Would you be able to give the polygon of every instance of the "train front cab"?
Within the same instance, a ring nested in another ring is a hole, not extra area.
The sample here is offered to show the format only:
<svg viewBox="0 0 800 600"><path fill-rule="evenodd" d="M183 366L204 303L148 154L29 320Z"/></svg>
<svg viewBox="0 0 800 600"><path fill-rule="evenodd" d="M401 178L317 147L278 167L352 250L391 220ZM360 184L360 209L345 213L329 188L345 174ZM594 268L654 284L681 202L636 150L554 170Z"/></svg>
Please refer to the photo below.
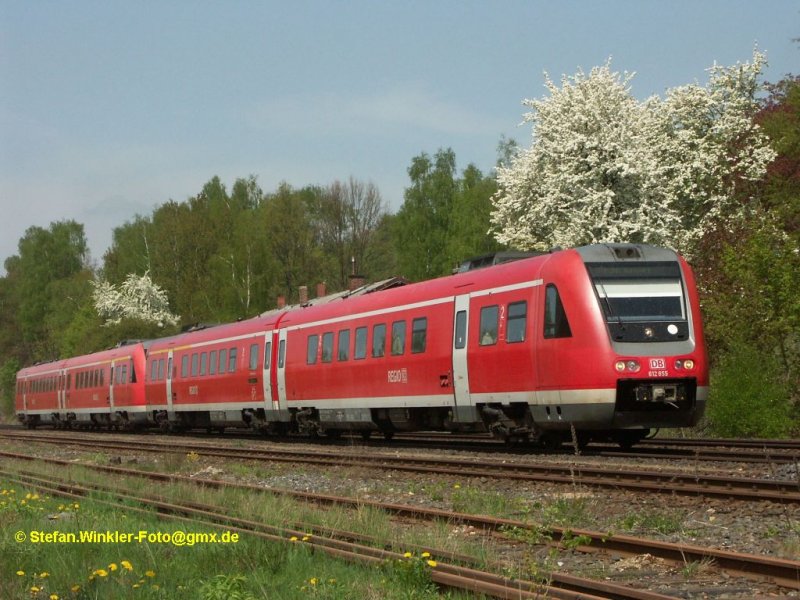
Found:
<svg viewBox="0 0 800 600"><path fill-rule="evenodd" d="M653 428L685 427L695 425L703 414L707 395L707 361L694 279L690 267L671 250L639 245L600 245L578 249L590 278L596 302L599 306L611 351L601 368L614 372L615 401L609 436L626 447L640 440Z"/></svg>

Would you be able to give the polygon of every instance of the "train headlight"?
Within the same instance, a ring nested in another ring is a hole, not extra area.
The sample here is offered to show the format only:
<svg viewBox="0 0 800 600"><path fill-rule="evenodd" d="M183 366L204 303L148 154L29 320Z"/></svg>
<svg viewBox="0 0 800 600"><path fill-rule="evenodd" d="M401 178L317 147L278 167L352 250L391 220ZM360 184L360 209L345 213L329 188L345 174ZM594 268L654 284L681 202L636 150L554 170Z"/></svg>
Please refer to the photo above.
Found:
<svg viewBox="0 0 800 600"><path fill-rule="evenodd" d="M688 370L692 370L694 367L694 361L691 359L686 359L683 363L684 368Z"/></svg>
<svg viewBox="0 0 800 600"><path fill-rule="evenodd" d="M615 368L617 372L622 372L624 371L626 367L626 363L623 361L617 361L615 364Z"/></svg>
<svg viewBox="0 0 800 600"><path fill-rule="evenodd" d="M626 364L627 369L632 372L637 372L640 370L640 366L638 362L634 360L629 360Z"/></svg>

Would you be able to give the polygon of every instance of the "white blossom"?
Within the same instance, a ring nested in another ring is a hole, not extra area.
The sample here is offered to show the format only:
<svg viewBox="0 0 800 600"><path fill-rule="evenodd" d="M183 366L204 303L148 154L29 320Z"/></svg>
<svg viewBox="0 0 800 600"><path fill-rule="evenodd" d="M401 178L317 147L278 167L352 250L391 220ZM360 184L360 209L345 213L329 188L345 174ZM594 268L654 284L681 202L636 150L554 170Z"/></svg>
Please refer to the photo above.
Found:
<svg viewBox="0 0 800 600"><path fill-rule="evenodd" d="M640 102L632 96L629 85L634 74L612 72L609 64L562 79L560 88L545 76L549 97L523 101L531 110L523 119L532 125L533 145L519 153L508 167L497 167L499 190L493 199L492 223L497 241L522 249L546 249L553 246L571 247L596 242L644 242L680 248L686 253L714 221L739 217L742 208L734 203L733 189L736 178L759 179L774 156L766 137L750 119L756 109L757 78L764 64L764 55L756 51L751 62L729 67L712 66L708 86L690 85L669 90L664 100L655 96Z"/></svg>
<svg viewBox="0 0 800 600"><path fill-rule="evenodd" d="M105 319L105 325L119 324L123 319L134 319L158 324L160 326L167 324L176 325L180 319L169 311L167 293L154 283L146 272L142 277L132 273L128 275L125 281L117 287L106 281L92 282L95 288L93 294L95 307L99 315Z"/></svg>

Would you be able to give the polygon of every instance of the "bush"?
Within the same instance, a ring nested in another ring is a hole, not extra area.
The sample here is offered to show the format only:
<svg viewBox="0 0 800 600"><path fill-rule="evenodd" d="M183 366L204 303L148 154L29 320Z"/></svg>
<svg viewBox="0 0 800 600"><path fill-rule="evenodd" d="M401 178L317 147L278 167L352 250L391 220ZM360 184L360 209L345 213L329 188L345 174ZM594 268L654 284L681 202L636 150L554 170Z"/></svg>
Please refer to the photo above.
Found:
<svg viewBox="0 0 800 600"><path fill-rule="evenodd" d="M713 433L723 437L754 437L773 438L787 436L792 429L792 406L786 376L780 360L775 354L761 352L750 344L742 342L732 346L728 354L722 357L717 367L712 369L710 394L707 413Z"/></svg>

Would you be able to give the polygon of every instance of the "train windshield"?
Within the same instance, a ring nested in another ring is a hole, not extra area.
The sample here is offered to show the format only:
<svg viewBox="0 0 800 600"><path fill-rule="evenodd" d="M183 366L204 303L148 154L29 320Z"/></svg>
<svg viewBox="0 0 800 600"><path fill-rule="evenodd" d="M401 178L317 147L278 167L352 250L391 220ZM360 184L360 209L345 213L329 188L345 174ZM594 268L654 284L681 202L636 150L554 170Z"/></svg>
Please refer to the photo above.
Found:
<svg viewBox="0 0 800 600"><path fill-rule="evenodd" d="M685 319L685 306L679 266L677 262L652 262L648 263L588 263L587 267L591 276L602 308L608 322L633 321L673 321Z"/></svg>

